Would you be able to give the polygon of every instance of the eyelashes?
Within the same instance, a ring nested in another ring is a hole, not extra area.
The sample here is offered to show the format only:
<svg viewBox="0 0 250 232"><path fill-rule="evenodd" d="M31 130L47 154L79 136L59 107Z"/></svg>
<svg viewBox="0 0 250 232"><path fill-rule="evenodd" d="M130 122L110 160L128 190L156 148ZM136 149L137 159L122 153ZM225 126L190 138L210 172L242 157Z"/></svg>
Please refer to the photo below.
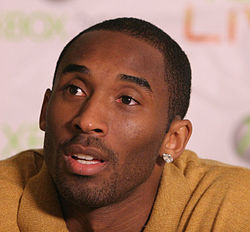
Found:
<svg viewBox="0 0 250 232"><path fill-rule="evenodd" d="M116 100L117 102L122 103L126 105L132 106L140 104L139 102L132 97L130 96L124 95L122 96Z"/></svg>
<svg viewBox="0 0 250 232"><path fill-rule="evenodd" d="M65 86L64 91L65 89L66 93L73 97L87 97L87 95L84 90L82 90L79 86L72 84L68 84L70 85ZM131 106L140 105L140 102L131 96L127 95L123 95L121 96L115 100L117 102L126 105Z"/></svg>
<svg viewBox="0 0 250 232"><path fill-rule="evenodd" d="M70 84L72 85L67 85L65 88L65 89L70 95L75 96L86 96L86 93L79 87L75 85Z"/></svg>

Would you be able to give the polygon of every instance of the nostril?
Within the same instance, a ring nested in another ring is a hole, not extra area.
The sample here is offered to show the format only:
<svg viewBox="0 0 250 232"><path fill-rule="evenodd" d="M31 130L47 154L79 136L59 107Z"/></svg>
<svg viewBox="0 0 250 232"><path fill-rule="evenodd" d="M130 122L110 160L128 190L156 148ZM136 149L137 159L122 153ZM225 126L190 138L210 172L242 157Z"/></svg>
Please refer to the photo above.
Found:
<svg viewBox="0 0 250 232"><path fill-rule="evenodd" d="M75 129L80 130L82 130L80 126L79 125L75 125Z"/></svg>
<svg viewBox="0 0 250 232"><path fill-rule="evenodd" d="M93 122L89 120L80 120L80 117L77 117L76 119L72 121L72 129L77 133L89 133L101 135L105 134L106 130L106 125L104 123L94 122Z"/></svg>

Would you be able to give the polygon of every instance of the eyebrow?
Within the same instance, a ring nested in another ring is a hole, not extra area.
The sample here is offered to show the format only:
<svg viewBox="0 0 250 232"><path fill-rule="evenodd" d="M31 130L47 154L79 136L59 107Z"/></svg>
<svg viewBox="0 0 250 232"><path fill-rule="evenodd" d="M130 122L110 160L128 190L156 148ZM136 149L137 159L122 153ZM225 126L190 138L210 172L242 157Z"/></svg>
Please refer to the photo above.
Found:
<svg viewBox="0 0 250 232"><path fill-rule="evenodd" d="M89 73L89 69L86 66L82 65L74 64L70 64L68 65L64 68L62 72L63 74L67 73L76 72L88 74Z"/></svg>
<svg viewBox="0 0 250 232"><path fill-rule="evenodd" d="M124 74L120 74L119 76L121 80L131 82L136 84L140 86L145 88L151 92L152 92L150 85L147 80L143 78L130 75ZM90 71L87 67L83 65L73 64L69 64L64 68L62 72L63 74L68 73L76 72L88 74L90 73Z"/></svg>
<svg viewBox="0 0 250 232"><path fill-rule="evenodd" d="M147 80L143 78L139 77L137 77L129 75L123 74L121 74L119 75L121 80L128 81L136 84L140 86L145 88L151 92L152 92L152 90Z"/></svg>

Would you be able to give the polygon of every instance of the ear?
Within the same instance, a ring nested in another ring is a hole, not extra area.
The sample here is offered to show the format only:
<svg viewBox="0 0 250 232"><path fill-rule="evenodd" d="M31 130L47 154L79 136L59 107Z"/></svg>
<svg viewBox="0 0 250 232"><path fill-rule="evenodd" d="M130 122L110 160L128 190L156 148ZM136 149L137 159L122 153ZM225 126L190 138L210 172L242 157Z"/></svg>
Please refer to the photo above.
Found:
<svg viewBox="0 0 250 232"><path fill-rule="evenodd" d="M47 89L45 93L42 106L40 115L39 126L42 131L45 131L46 127L46 120L47 108L51 94L52 93L50 89Z"/></svg>
<svg viewBox="0 0 250 232"><path fill-rule="evenodd" d="M171 124L168 132L165 137L160 150L161 154L160 155L164 153L170 154L173 158L174 160L180 156L184 151L187 143L191 135L192 131L192 125L190 121L188 120L182 120L176 117L176 118Z"/></svg>

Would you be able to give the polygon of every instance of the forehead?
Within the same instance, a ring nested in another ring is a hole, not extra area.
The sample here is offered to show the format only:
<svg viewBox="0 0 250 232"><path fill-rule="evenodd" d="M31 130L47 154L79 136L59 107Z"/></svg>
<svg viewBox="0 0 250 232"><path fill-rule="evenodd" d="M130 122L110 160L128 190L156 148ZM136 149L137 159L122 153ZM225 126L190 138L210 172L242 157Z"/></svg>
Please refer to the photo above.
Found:
<svg viewBox="0 0 250 232"><path fill-rule="evenodd" d="M165 73L165 68L163 56L160 51L141 39L136 38L120 32L102 31L92 31L81 35L77 40L73 42L67 50L59 66L58 73L60 74L65 66L69 64L81 64L86 66L91 69L95 70L104 71L115 70L119 73L124 73L132 75L141 76L148 80L152 85L157 84L163 85Z"/></svg>

